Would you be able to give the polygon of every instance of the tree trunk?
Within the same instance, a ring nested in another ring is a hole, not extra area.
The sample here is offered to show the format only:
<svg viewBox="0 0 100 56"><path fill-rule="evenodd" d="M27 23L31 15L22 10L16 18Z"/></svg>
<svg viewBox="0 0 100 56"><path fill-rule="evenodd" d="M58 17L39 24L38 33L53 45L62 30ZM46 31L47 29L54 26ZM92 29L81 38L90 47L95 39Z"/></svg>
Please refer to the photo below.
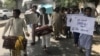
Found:
<svg viewBox="0 0 100 56"><path fill-rule="evenodd" d="M99 2L96 8L96 9L99 15L100 13L100 0L99 1Z"/></svg>
<svg viewBox="0 0 100 56"><path fill-rule="evenodd" d="M0 2L0 8L2 8L2 4L3 4L1 0Z"/></svg>
<svg viewBox="0 0 100 56"><path fill-rule="evenodd" d="M15 2L15 8L18 9L18 0L14 0Z"/></svg>

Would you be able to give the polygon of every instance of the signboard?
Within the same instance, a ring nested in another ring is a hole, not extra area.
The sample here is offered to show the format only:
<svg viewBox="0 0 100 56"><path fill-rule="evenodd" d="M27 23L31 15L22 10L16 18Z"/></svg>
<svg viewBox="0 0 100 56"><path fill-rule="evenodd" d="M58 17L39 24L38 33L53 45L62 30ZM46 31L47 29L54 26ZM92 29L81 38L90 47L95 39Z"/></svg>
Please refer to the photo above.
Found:
<svg viewBox="0 0 100 56"><path fill-rule="evenodd" d="M94 27L95 22L95 18L83 16L72 16L72 20L71 29L72 32L77 32L90 35L93 35Z"/></svg>

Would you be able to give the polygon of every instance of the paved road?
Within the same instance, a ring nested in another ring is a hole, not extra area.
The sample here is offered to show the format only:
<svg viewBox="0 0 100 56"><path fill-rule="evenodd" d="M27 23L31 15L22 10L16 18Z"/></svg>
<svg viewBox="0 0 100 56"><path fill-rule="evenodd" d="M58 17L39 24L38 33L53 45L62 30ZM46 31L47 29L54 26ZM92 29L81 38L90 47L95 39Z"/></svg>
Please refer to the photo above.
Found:
<svg viewBox="0 0 100 56"><path fill-rule="evenodd" d="M31 35L29 38L27 36L28 42L28 46L27 44L28 53L27 51L28 55L29 56L84 56L84 52L83 54L78 52L78 48L74 47L73 44L73 39L69 39L61 38L61 40L59 41L57 41L52 38L51 39L51 47L49 49L49 53L44 52L41 47L41 41L37 41L35 46L30 46L31 39ZM94 42L92 48L92 56L100 56L100 37L99 36L95 36L94 38ZM0 56L9 56L9 50L3 49L2 46L3 41L1 37L0 39ZM4 27L1 27L0 30L0 38L2 35L2 33L4 29ZM28 26L29 32L31 32L30 28Z"/></svg>
<svg viewBox="0 0 100 56"><path fill-rule="evenodd" d="M3 20L0 18L0 27L3 27L9 19ZM19 16L22 18L24 18L24 14L23 13Z"/></svg>
<svg viewBox="0 0 100 56"><path fill-rule="evenodd" d="M3 27L9 19L5 20L0 20L0 27Z"/></svg>

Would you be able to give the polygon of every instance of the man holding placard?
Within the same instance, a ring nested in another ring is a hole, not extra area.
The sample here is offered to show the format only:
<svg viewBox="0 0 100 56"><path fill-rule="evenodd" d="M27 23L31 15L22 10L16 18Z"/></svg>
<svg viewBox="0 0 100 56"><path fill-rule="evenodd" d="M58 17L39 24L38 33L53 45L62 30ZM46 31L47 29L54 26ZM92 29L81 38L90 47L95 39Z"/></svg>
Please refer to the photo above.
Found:
<svg viewBox="0 0 100 56"><path fill-rule="evenodd" d="M74 40L74 44L77 48L79 44L78 45L79 39L79 37L80 33L78 32L73 32ZM80 16L82 15L79 14L80 10L78 8L74 8L74 15L77 16L77 15Z"/></svg>
<svg viewBox="0 0 100 56"><path fill-rule="evenodd" d="M86 7L84 10L84 15L73 15L72 18L71 30L72 32L76 32L80 33L79 39L79 43L80 51L82 51L82 48L85 48L86 51L85 56L90 56L91 52L91 49L93 37L92 37L94 29L95 22L95 18L91 17L91 15L92 9L90 7ZM74 35L74 37L75 37L75 36Z"/></svg>
<svg viewBox="0 0 100 56"><path fill-rule="evenodd" d="M83 29L81 29L81 31L84 31L83 33L80 34L80 36L79 36L79 45L80 45L80 51L82 51L82 48L85 48L86 51L85 53L85 56L91 56L92 39L93 40L92 34L93 35L93 32L94 30L91 30L91 31L89 35L88 33L84 33L86 31L86 32L89 32L88 30L86 30L86 28L84 28L84 27L88 27L89 28L89 27L92 27L90 29L93 29L95 27L93 25L95 21L95 20L93 20L93 18L91 16L92 9L90 7L87 7L84 9L84 13L85 13L86 19L90 19L91 22L90 22L90 24L88 23L89 24L88 26L84 22L82 24L80 20L80 23L79 24L81 24L81 27L83 27ZM81 21L89 22L87 21L85 19ZM93 23L92 25L91 23ZM94 21L94 22L93 22ZM90 26L89 26L90 25Z"/></svg>

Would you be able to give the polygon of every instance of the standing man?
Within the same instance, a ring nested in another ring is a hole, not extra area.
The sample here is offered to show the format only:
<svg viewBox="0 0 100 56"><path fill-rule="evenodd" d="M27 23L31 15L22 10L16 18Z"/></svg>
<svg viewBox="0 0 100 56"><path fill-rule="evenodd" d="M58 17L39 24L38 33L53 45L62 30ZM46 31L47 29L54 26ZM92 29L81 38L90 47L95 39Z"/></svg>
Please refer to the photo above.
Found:
<svg viewBox="0 0 100 56"><path fill-rule="evenodd" d="M91 56L92 43L93 37L92 35L85 34L81 34L80 32L79 41L80 50L82 53L82 48L85 48L86 52L85 51L85 56ZM91 16L92 12L91 14L92 10L90 7L86 7L84 10L84 15L88 17L93 17Z"/></svg>
<svg viewBox="0 0 100 56"><path fill-rule="evenodd" d="M61 19L61 23L60 21L61 25L62 23L61 34L63 34L65 35L64 31L65 32L66 19L65 8L66 7L61 7L60 13Z"/></svg>
<svg viewBox="0 0 100 56"><path fill-rule="evenodd" d="M60 37L59 36L61 32L62 28L62 24L61 23L62 21L60 13L60 8L58 7L56 7L52 15L52 24L54 32L54 37L57 41Z"/></svg>
<svg viewBox="0 0 100 56"><path fill-rule="evenodd" d="M79 43L78 45L79 41L79 37L80 33L76 32L73 32L74 40L74 46L78 47ZM77 8L74 8L74 12L72 13L77 14L81 15L78 13L81 11Z"/></svg>
<svg viewBox="0 0 100 56"><path fill-rule="evenodd" d="M70 26L67 26L66 31L65 29L66 33L66 38L71 38L71 34L72 34L70 30ZM66 15L71 14L71 12L70 8L67 8L66 11L67 12ZM67 21L67 17L66 16L66 21ZM66 23L67 23L67 22L66 22Z"/></svg>
<svg viewBox="0 0 100 56"><path fill-rule="evenodd" d="M30 44L33 45L35 44L35 33L34 32L36 27L37 27L39 19L39 13L37 11L37 6L36 5L32 5L32 8L25 12L25 15L27 24L29 24L32 29L32 38L33 42ZM39 39L40 39L40 38L39 37Z"/></svg>
<svg viewBox="0 0 100 56"><path fill-rule="evenodd" d="M5 36L5 34L9 28L10 26L11 28L10 29L10 33L8 33L12 36L21 36L25 38L25 35L26 34L28 36L29 36L28 29L27 31L27 26L24 19L23 19L19 17L21 12L19 9L14 9L13 12L13 18L10 19L6 25L3 33L3 39ZM13 50L11 50L12 54L11 56L21 56L21 51ZM27 43L25 43L24 48L24 56L27 56L27 52L26 49ZM24 31L23 32L23 29L26 30ZM24 34L24 32L26 33Z"/></svg>
<svg viewBox="0 0 100 56"><path fill-rule="evenodd" d="M40 25L43 26L47 25L50 26L49 19L48 18L48 14L46 14L46 10L43 6L40 10L41 13L40 18ZM50 45L50 40L51 34L45 34L47 35L43 35L42 38L42 46L44 50L47 50Z"/></svg>

